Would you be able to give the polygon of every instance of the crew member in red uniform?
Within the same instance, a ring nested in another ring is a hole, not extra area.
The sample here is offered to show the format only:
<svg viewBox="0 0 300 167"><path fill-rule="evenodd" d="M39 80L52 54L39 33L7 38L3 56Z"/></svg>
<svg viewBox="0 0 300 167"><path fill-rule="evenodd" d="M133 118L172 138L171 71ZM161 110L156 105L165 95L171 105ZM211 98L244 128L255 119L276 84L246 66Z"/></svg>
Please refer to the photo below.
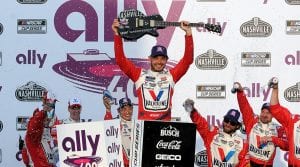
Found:
<svg viewBox="0 0 300 167"><path fill-rule="evenodd" d="M132 62L127 59L124 53L123 48L123 43L121 38L118 33L118 27L120 24L116 18L112 24L112 28L114 33L114 46L116 62L119 66L122 71L134 82L136 87L139 105L138 112L138 119L143 120L171 120L171 114L173 89L175 85L179 80L187 71L190 65L193 61L193 41L191 28L186 21L181 21L181 27L185 32L185 50L183 58L179 62L174 68L170 69L165 68L168 58L167 49L163 46L159 45L153 46L150 56L148 57L151 65L150 69L143 69L134 65Z"/></svg>
<svg viewBox="0 0 300 167"><path fill-rule="evenodd" d="M54 97L52 93L45 92L43 96L43 104L41 108L37 108L34 112L34 115L30 119L27 128L25 139L26 147L34 167L54 167L58 160L58 152L57 148L54 144L54 142L50 132L51 131L51 127L57 119L55 115L55 104L57 100Z"/></svg>
<svg viewBox="0 0 300 167"><path fill-rule="evenodd" d="M274 117L280 122L285 129L287 134L289 148L288 165L290 167L300 167L300 115L294 115L286 108L280 105L279 101L278 92L278 82L277 78L272 78L269 83L272 83L268 85L273 88L271 96L270 105L271 112Z"/></svg>
<svg viewBox="0 0 300 167"><path fill-rule="evenodd" d="M234 85L237 86L237 97L239 105L240 110L242 114L242 117L244 121L245 129L249 141L249 151L250 161L251 167L272 167L274 159L276 152L276 148L277 146L286 151L288 150L288 144L286 138L282 137L279 131L280 130L280 126L272 121L272 115L270 111L270 103L264 103L261 108L260 116L255 115L252 108L248 102L248 101L241 85L239 82L235 82Z"/></svg>
<svg viewBox="0 0 300 167"><path fill-rule="evenodd" d="M123 98L119 100L119 105L118 112L120 117L120 121L121 135L123 157L124 167L129 167L130 149L131 138L132 120L133 106L130 99L128 98ZM104 119L105 120L109 120L113 119L111 112L111 102L110 104L111 99L105 96L103 96L103 105L104 103L106 109L106 113Z"/></svg>
<svg viewBox="0 0 300 167"><path fill-rule="evenodd" d="M248 144L245 143L241 136L235 133L240 128L241 124L239 121L240 113L237 109L230 109L224 117L223 122L223 126L222 130L217 127L209 127L207 122L204 117L202 117L194 107L194 101L188 98L184 103L184 107L186 111L190 114L191 119L196 126L197 130L202 138L205 146L208 158L208 167L244 167L245 157L248 150Z"/></svg>

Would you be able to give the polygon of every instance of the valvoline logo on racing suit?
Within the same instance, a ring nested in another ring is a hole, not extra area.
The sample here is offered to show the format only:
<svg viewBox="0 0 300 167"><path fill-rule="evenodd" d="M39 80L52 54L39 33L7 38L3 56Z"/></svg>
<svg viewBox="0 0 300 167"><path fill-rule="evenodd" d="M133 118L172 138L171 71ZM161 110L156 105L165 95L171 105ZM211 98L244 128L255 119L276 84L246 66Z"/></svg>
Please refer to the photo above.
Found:
<svg viewBox="0 0 300 167"><path fill-rule="evenodd" d="M141 75L141 79L137 82L139 83L143 80L143 84L141 86L141 90L143 99L144 107L145 110L158 111L163 111L168 109L170 104L170 98L171 86L173 82L172 78L169 76L167 71L164 71L157 74L159 76L155 77L151 76L151 77L148 75L154 75L149 72L150 71L146 71Z"/></svg>

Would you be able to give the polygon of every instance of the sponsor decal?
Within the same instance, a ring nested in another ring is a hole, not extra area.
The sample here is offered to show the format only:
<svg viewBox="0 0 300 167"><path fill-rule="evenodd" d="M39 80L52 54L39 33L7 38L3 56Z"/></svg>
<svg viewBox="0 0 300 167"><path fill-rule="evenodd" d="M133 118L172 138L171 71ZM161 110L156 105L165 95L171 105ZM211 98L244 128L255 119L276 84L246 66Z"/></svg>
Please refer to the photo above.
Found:
<svg viewBox="0 0 300 167"><path fill-rule="evenodd" d="M43 4L47 2L47 0L17 0L18 3L23 4Z"/></svg>
<svg viewBox="0 0 300 167"><path fill-rule="evenodd" d="M196 98L226 98L226 86L224 85L197 85L196 88Z"/></svg>
<svg viewBox="0 0 300 167"><path fill-rule="evenodd" d="M15 93L15 97L20 101L41 101L42 99L43 92L47 90L45 88L41 86L36 84L35 82L31 81L29 81L29 82L22 86L16 89Z"/></svg>
<svg viewBox="0 0 300 167"><path fill-rule="evenodd" d="M207 70L218 70L223 69L227 66L228 62L227 58L223 55L219 53L212 49L211 49L207 51L207 52L200 55L196 57L195 62L196 67L200 69Z"/></svg>
<svg viewBox="0 0 300 167"><path fill-rule="evenodd" d="M241 66L248 67L267 67L271 66L271 53L269 52L242 52L241 55Z"/></svg>
<svg viewBox="0 0 300 167"><path fill-rule="evenodd" d="M2 24L0 22L0 36L3 32L3 28L4 29Z"/></svg>
<svg viewBox="0 0 300 167"><path fill-rule="evenodd" d="M107 89L111 92L112 96L118 99L124 97L129 97L133 101L137 101L136 94L133 82L121 71L119 67L116 63L115 58L113 58L106 53L100 51L96 49L89 49L79 53L67 53L67 60L56 64L52 67L55 72L67 78L65 79L73 84L74 84L76 88L86 91L94 93L103 93L103 91ZM128 58L132 63L142 68L147 68L150 66L150 62L146 59L132 58ZM166 68L172 68L178 63L174 61L168 61Z"/></svg>
<svg viewBox="0 0 300 167"><path fill-rule="evenodd" d="M208 165L208 159L206 151L207 150L203 150L201 151L196 154L195 155L195 165L199 167L207 167Z"/></svg>
<svg viewBox="0 0 300 167"><path fill-rule="evenodd" d="M285 63L288 65L300 65L300 51L296 51L296 55L290 54L288 54L285 58Z"/></svg>
<svg viewBox="0 0 300 167"><path fill-rule="evenodd" d="M161 140L156 144L156 148L159 149L175 150L180 150L182 141L175 140L169 141L171 142L167 141Z"/></svg>
<svg viewBox="0 0 300 167"><path fill-rule="evenodd" d="M285 0L287 4L292 5L300 5L300 0Z"/></svg>
<svg viewBox="0 0 300 167"><path fill-rule="evenodd" d="M176 129L176 128L171 125L170 125L167 127L162 128L160 132L160 136L169 136L176 137L180 137L180 131Z"/></svg>
<svg viewBox="0 0 300 167"><path fill-rule="evenodd" d="M36 52L38 51L34 50L29 50L27 51L27 55L25 54L18 54L16 57L16 62L19 64L36 64L40 67L38 68L42 68L45 62L47 55L48 54L41 54Z"/></svg>
<svg viewBox="0 0 300 167"><path fill-rule="evenodd" d="M20 34L46 34L47 30L47 20L45 19L18 19L17 22L17 33Z"/></svg>
<svg viewBox="0 0 300 167"><path fill-rule="evenodd" d="M300 34L300 20L287 20L286 23L286 33L289 34Z"/></svg>
<svg viewBox="0 0 300 167"><path fill-rule="evenodd" d="M63 162L68 165L73 167L92 166L90 167L98 166L103 159L104 158L93 156L83 156L71 155L73 156L68 156Z"/></svg>
<svg viewBox="0 0 300 167"><path fill-rule="evenodd" d="M263 97L263 101L267 101L267 97L268 98L271 91L270 91L271 89L266 85L264 85L260 83L252 83L251 85L247 87L243 87L244 92L247 97L257 98L262 97Z"/></svg>
<svg viewBox="0 0 300 167"><path fill-rule="evenodd" d="M18 116L16 119L16 130L20 131L25 130L27 130L27 125L29 121L29 118L31 117L27 116Z"/></svg>
<svg viewBox="0 0 300 167"><path fill-rule="evenodd" d="M257 17L254 17L253 19L242 24L240 28L240 32L242 36L247 37L267 37L271 35L272 31L272 26L268 23L264 21Z"/></svg>
<svg viewBox="0 0 300 167"><path fill-rule="evenodd" d="M284 98L289 102L300 102L300 82L297 82L299 83L295 83L297 84L288 88L284 91Z"/></svg>
<svg viewBox="0 0 300 167"><path fill-rule="evenodd" d="M3 129L3 123L0 119L0 133Z"/></svg>

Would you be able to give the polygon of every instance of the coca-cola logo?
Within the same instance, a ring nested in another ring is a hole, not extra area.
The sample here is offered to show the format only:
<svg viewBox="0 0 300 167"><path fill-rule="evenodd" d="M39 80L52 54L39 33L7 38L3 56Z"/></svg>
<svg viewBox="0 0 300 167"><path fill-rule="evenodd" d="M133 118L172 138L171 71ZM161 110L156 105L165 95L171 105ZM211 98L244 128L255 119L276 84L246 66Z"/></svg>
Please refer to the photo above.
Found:
<svg viewBox="0 0 300 167"><path fill-rule="evenodd" d="M158 149L162 149L175 150L180 150L182 141L174 140L173 140L169 142L165 142L162 140L161 140L156 144L156 148Z"/></svg>

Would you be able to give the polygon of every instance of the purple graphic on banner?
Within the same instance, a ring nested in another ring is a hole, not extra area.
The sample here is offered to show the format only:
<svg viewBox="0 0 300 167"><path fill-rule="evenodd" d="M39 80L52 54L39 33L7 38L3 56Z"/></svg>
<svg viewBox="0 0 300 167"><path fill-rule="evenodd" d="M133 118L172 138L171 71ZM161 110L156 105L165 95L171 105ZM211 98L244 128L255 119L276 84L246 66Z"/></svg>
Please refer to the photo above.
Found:
<svg viewBox="0 0 300 167"><path fill-rule="evenodd" d="M98 17L96 12L92 6L88 3L84 1L78 0L73 0L65 3L61 6L60 6L55 14L54 21L55 26L56 30L62 38L70 42L74 42L84 31L86 31L85 38L86 41L98 41ZM68 26L67 21L67 17L74 12L78 12L80 13L84 16L85 20L85 30L73 30Z"/></svg>
<svg viewBox="0 0 300 167"><path fill-rule="evenodd" d="M71 156L73 157L68 157L63 161L64 163L73 167L90 166L97 166L97 164L99 164L102 160L102 158L101 157L91 156L86 156L82 157L76 156Z"/></svg>
<svg viewBox="0 0 300 167"><path fill-rule="evenodd" d="M111 58L108 54L99 52L99 50L95 49L88 49L81 53L67 53L67 61L58 63L53 66L53 70L59 74L67 78L68 81L74 84L78 88L89 92L98 93L103 93L103 90L106 90L113 80L117 81L116 85L113 86L114 88L119 87L123 88L122 90L127 93L127 87L129 79L123 72L115 62L115 58ZM132 58L128 58L132 63L139 67L146 69L150 67L149 60L147 59ZM178 63L175 61L170 61L170 59L166 65L166 68L172 68Z"/></svg>

